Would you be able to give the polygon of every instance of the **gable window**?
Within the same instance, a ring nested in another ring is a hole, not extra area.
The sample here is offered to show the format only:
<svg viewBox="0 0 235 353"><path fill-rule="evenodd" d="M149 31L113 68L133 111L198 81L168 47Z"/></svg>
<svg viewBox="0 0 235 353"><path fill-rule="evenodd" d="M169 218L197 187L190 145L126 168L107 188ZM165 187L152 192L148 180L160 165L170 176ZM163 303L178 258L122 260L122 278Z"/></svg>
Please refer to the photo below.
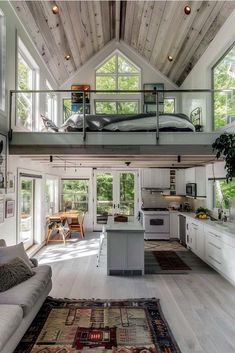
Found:
<svg viewBox="0 0 235 353"><path fill-rule="evenodd" d="M212 69L212 75L213 89L218 90L225 90L222 92L215 92L214 95L213 105L214 119L214 128L217 129L235 121L235 42L219 61L218 61Z"/></svg>
<svg viewBox="0 0 235 353"><path fill-rule="evenodd" d="M118 52L117 52L98 67L96 71L96 90L102 90L106 91L119 90L135 91L140 89L140 80L141 70L137 66L124 56ZM122 93L115 93L115 99L108 96L113 92L104 92L97 94L100 98L95 101L95 110L97 114L135 114L139 112L139 106L140 94L133 92L128 93L128 99L124 99Z"/></svg>
<svg viewBox="0 0 235 353"><path fill-rule="evenodd" d="M6 46L6 29L5 18L4 13L3 13L0 8L0 110L5 111L5 64Z"/></svg>
<svg viewBox="0 0 235 353"><path fill-rule="evenodd" d="M26 91L27 90L36 90L38 87L38 78L39 68L19 37L18 40L18 53L17 72L18 90ZM37 113L37 95L32 93L23 92L18 94L17 99L17 117L16 126L24 128L31 131L36 129L39 127L37 126L38 120L36 115Z"/></svg>

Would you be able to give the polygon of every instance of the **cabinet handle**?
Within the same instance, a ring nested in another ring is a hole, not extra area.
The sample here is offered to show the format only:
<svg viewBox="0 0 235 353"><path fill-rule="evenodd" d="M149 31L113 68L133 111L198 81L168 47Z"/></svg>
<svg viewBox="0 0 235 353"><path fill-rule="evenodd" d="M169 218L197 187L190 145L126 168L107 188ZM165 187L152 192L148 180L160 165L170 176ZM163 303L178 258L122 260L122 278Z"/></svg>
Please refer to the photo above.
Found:
<svg viewBox="0 0 235 353"><path fill-rule="evenodd" d="M218 250L222 250L220 249L222 248L217 246L211 242L209 242L207 243L218 249Z"/></svg>
<svg viewBox="0 0 235 353"><path fill-rule="evenodd" d="M221 262L220 262L211 256L209 254L209 258L210 258L214 261L219 264L221 264Z"/></svg>
<svg viewBox="0 0 235 353"><path fill-rule="evenodd" d="M213 233L209 231L208 233L213 236L218 237L216 238L221 238L221 236L217 234Z"/></svg>

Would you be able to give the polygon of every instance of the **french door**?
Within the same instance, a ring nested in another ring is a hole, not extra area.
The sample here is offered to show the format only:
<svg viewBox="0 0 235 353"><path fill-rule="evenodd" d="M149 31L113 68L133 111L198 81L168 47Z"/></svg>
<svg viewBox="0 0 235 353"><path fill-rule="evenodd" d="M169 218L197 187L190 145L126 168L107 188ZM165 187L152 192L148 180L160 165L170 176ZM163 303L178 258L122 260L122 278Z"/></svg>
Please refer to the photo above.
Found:
<svg viewBox="0 0 235 353"><path fill-rule="evenodd" d="M98 230L102 229L102 225L107 223L107 217L111 217L115 214L123 214L127 215L129 220L134 220L135 217L137 217L137 206L138 196L136 191L138 190L137 183L137 172L133 171L118 171L96 170L94 174L94 230Z"/></svg>
<svg viewBox="0 0 235 353"><path fill-rule="evenodd" d="M20 188L19 192L20 200L19 236L19 240L24 243L24 247L27 249L34 244L34 235L35 203L35 181L33 178L20 176Z"/></svg>

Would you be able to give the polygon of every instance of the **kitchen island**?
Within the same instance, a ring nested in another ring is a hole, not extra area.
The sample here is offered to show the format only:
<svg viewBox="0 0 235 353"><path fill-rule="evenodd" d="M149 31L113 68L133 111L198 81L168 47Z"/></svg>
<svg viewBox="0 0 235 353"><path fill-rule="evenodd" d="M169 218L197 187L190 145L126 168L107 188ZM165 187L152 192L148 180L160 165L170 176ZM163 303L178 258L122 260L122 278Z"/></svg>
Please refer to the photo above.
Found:
<svg viewBox="0 0 235 353"><path fill-rule="evenodd" d="M107 275L144 275L144 230L140 223L136 221L134 222L116 222L115 223L113 219L109 219L107 224L105 228L107 233Z"/></svg>

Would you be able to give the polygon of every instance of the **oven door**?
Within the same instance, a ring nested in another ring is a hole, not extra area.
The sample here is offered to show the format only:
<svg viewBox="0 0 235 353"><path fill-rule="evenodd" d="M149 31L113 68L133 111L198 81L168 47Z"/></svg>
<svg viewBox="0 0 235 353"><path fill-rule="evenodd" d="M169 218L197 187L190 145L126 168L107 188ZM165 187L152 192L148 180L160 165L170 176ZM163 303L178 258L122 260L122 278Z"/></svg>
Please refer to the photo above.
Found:
<svg viewBox="0 0 235 353"><path fill-rule="evenodd" d="M144 218L144 224L145 232L148 233L169 233L170 229L169 228L169 215L167 214L157 214L150 215L152 214L148 215L145 215Z"/></svg>

